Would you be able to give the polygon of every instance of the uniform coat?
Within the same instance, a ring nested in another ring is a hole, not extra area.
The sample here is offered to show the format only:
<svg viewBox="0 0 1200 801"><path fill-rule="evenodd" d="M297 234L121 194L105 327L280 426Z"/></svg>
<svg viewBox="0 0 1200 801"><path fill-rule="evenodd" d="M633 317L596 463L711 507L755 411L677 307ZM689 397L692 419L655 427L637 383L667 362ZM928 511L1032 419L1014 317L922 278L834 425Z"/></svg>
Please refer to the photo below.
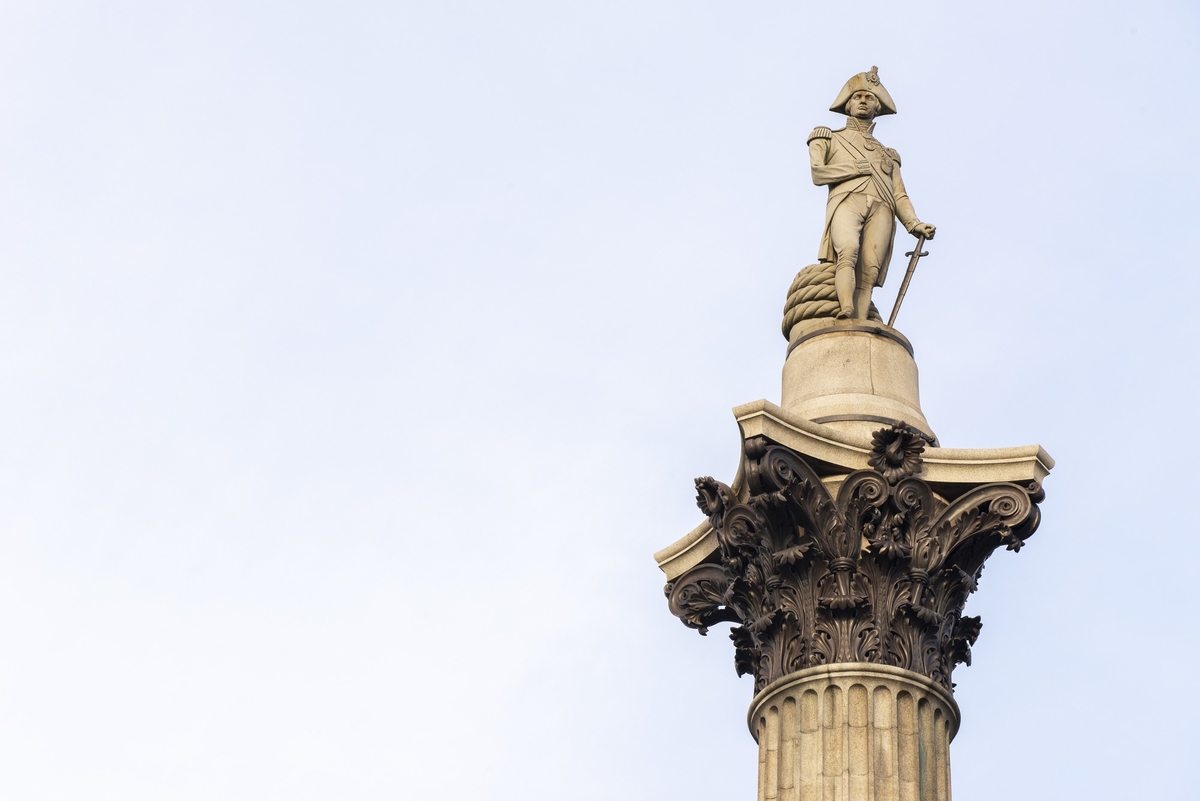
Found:
<svg viewBox="0 0 1200 801"><path fill-rule="evenodd" d="M885 280L895 234L895 218L899 219L909 233L920 222L908 197L900 173L900 157L896 151L885 147L873 137L874 123L865 123L850 117L845 128L834 131L819 126L810 136L808 142L813 182L819 186L828 185L830 190L827 202L825 224L818 255L819 262L837 262L831 234L831 226L835 213L844 201L856 194L880 200L891 210L891 229L875 284L881 287ZM870 164L869 172L864 173L857 163L864 160Z"/></svg>

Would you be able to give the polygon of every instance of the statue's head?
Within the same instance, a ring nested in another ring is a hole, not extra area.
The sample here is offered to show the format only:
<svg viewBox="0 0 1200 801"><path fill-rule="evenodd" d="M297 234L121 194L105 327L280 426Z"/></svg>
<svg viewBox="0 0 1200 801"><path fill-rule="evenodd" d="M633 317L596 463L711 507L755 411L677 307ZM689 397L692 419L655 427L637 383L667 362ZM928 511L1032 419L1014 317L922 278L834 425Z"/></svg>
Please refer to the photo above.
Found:
<svg viewBox="0 0 1200 801"><path fill-rule="evenodd" d="M853 93L845 106L844 112L847 116L851 116L861 120L868 121L873 119L880 113L881 105L877 97L871 92L861 90Z"/></svg>
<svg viewBox="0 0 1200 801"><path fill-rule="evenodd" d="M831 106L831 111L866 120L879 116L896 113L896 107L887 91L879 80L877 67L873 66L870 71L857 74L848 80Z"/></svg>

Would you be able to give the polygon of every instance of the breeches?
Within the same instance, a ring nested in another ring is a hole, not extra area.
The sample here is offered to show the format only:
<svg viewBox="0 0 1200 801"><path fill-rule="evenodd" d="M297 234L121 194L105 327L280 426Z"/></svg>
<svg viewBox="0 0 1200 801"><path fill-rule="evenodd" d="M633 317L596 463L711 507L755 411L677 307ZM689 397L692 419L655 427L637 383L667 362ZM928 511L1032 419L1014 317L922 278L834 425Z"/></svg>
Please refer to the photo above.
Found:
<svg viewBox="0 0 1200 801"><path fill-rule="evenodd" d="M873 287L883 266L883 261L890 252L895 233L895 218L891 207L881 199L860 193L852 193L842 200L833 214L830 225L831 244L836 254L838 270L856 267L856 282L860 288Z"/></svg>

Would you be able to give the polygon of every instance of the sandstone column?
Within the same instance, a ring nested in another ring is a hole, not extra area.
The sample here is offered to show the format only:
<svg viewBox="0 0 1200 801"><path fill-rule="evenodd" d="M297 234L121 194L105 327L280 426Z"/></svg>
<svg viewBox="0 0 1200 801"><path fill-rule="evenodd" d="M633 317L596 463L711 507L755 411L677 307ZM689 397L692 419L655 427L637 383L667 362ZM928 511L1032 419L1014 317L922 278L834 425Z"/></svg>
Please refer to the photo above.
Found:
<svg viewBox="0 0 1200 801"><path fill-rule="evenodd" d="M869 799L873 801L915 801L926 798L947 801L950 797L949 743L958 728L958 709L951 695L940 686L918 674L888 666L866 663L845 663L803 670L778 680L757 695L750 708L749 723L759 745L759 801L842 801L846 799Z"/></svg>
<svg viewBox="0 0 1200 801"><path fill-rule="evenodd" d="M949 745L960 724L951 677L956 665L969 663L982 620L963 613L968 597L977 587L984 563L997 548L1018 551L1039 526L1042 485L1054 462L1039 445L978 450L943 448L921 409L914 346L893 324L935 226L918 218L900 175L901 155L875 138L876 117L898 112L875 67L848 80L829 110L847 116L843 128L815 127L806 141L813 183L829 190L817 261L801 270L788 291L781 328L788 344L779 406L763 399L734 409L742 440L736 474L729 485L706 476L695 480L704 523L654 556L666 575L669 611L703 635L715 624L729 622L736 671L755 680L748 725L759 746L759 801L949 801L950 791ZM916 240L887 325L871 300L874 288L883 286L896 242L897 222Z"/></svg>
<svg viewBox="0 0 1200 801"><path fill-rule="evenodd" d="M955 665L969 663L981 619L963 614L967 598L976 589L985 560L997 549L1020 550L1039 525L1042 482L1054 463L1040 446L972 450L939 448L918 406L917 371L906 339L880 323L829 321L800 327L784 373L784 408L762 400L734 409L744 439L737 474L731 486L706 476L696 480L697 500L707 522L655 556L668 578L666 592L671 612L702 634L718 623L730 621L736 672L755 678L748 726L759 744L759 801L947 801L951 798L949 745L960 723L950 680ZM889 417L908 415L916 424Z"/></svg>

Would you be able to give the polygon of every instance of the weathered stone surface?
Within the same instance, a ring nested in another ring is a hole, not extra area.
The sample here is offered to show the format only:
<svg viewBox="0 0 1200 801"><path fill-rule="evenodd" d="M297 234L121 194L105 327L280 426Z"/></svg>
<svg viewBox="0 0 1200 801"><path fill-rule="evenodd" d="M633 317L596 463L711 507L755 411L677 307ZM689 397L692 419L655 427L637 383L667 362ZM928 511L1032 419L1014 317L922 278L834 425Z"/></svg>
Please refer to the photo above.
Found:
<svg viewBox="0 0 1200 801"><path fill-rule="evenodd" d="M830 188L818 260L795 276L785 302L782 330L789 342L780 405L761 400L735 408L742 446L736 474L729 486L710 477L696 479L697 501L707 520L654 556L668 578L665 590L671 612L702 634L718 622L730 622L736 671L754 676L755 694L748 723L760 745L759 801L950 801L949 745L960 720L952 695L954 666L968 662L982 622L962 613L989 556L1000 547L1018 551L1038 527L1043 481L1055 463L1039 445L993 449L942 449L921 409L912 345L893 325L925 243L937 230L918 218L900 176L900 155L874 138L875 116L896 113L874 67L849 79L830 109L848 115L844 129L815 128L807 139L813 182ZM886 326L871 301L872 287L884 285L898 220L917 241Z"/></svg>
<svg viewBox="0 0 1200 801"><path fill-rule="evenodd" d="M793 340L783 369L781 406L792 414L840 431L851 431L867 436L882 425L904 422L924 432L932 444L936 439L920 407L917 366L912 354L912 347L903 335L881 323L853 324L827 320L823 326L799 334Z"/></svg>
<svg viewBox="0 0 1200 801"><path fill-rule="evenodd" d="M766 400L759 400L736 407L733 411L743 438L743 445L731 491L743 502L749 497L745 468L746 441L761 437L784 446L800 454L832 489L850 472L868 468L872 446L871 437L852 430L840 430L805 419ZM1037 444L1002 448L971 449L930 447L923 452L921 478L929 483L941 499L953 500L973 487L991 482L1041 483L1053 468L1054 460ZM683 537L653 555L668 580L674 580L687 570L709 559L718 547L716 535L709 521L705 520Z"/></svg>
<svg viewBox="0 0 1200 801"><path fill-rule="evenodd" d="M754 674L756 691L798 670L846 662L865 662L894 666L918 673L950 690L953 666L970 660L970 646L979 634L980 619L961 616L968 595L975 590L985 560L999 546L1018 551L1039 524L1037 504L1044 496L1038 483L986 483L948 501L921 477L926 437L912 428L897 426L876 431L867 469L851 472L828 485L797 452L759 436L746 442L745 479L748 497L740 498L730 487L708 477L697 479L698 504L708 518L718 545L709 558L678 576L665 587L671 611L702 634L719 621L738 623L731 631L738 674Z"/></svg>
<svg viewBox="0 0 1200 801"><path fill-rule="evenodd" d="M759 746L759 801L800 801L810 799L844 799L848 801L946 801L950 798L949 745L959 726L959 711L950 693L940 686L908 671L876 664L846 663L803 670L772 683L756 696L748 713L748 724Z"/></svg>
<svg viewBox="0 0 1200 801"><path fill-rule="evenodd" d="M934 238L935 226L919 221L901 178L901 156L874 138L875 117L896 112L895 106L879 79L875 66L868 72L856 74L844 86L830 110L848 115L845 127L835 130L819 125L807 138L813 184L829 187L824 229L818 253L818 262L834 265L834 283L838 307L837 318L868 320L872 288L884 284L892 253L897 218L911 234L918 237L917 254L925 240Z"/></svg>

